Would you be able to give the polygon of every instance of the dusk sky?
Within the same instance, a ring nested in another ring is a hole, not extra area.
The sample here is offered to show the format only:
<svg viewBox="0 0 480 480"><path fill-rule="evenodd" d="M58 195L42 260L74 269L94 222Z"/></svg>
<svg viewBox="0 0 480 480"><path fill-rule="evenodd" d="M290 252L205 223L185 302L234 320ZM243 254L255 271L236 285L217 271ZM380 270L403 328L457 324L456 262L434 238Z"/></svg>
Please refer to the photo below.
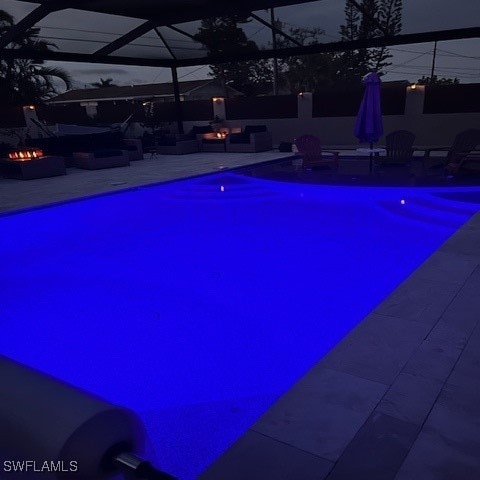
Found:
<svg viewBox="0 0 480 480"><path fill-rule="evenodd" d="M453 8L451 0L437 0L433 2L426 0L403 0L403 33L470 27L478 26L480 17L480 2L476 0L456 0ZM130 30L142 22L137 20L68 10L48 15L38 24L43 28L41 33L59 45L67 35L74 39L75 29L88 30L90 37L105 40L108 34L116 34ZM123 85L171 81L170 69L92 64L50 62L67 70L74 79L76 88L82 88L102 78L111 77L116 84ZM276 16L286 23L287 27L318 27L324 29L325 42L338 40L339 27L344 21L344 2L337 0L322 0L298 6L283 7L276 9ZM441 77L457 77L463 83L480 82L480 39L438 42L435 73ZM388 67L384 80L407 80L413 83L423 75L430 75L433 55L433 43L389 47L392 65ZM13 0L2 0L0 7L13 15L17 22L35 8L35 4ZM269 30L258 22L252 22L245 27L246 35L260 45L270 40ZM180 80L191 80L208 78L209 66L196 66L178 70ZM67 43L74 48L85 47L85 42L78 41ZM152 43L147 34L142 41ZM266 12L256 12L261 16L266 18Z"/></svg>

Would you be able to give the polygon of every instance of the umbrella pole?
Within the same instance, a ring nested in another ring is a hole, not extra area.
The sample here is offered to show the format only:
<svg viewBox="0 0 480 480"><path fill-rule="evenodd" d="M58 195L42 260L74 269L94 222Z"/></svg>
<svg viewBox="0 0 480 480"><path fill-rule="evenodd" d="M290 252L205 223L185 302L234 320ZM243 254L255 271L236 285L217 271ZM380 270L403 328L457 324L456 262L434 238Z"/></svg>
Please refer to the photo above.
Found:
<svg viewBox="0 0 480 480"><path fill-rule="evenodd" d="M369 162L370 160L369 168L370 174L372 174L373 166L373 142L370 142L370 157Z"/></svg>

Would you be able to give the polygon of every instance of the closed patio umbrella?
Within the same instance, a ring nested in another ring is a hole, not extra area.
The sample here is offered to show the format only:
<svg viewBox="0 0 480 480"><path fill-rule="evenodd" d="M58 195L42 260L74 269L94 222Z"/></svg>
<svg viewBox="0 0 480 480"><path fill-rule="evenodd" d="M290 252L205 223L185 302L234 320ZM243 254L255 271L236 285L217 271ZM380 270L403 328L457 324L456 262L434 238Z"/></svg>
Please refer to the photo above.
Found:
<svg viewBox="0 0 480 480"><path fill-rule="evenodd" d="M354 135L358 138L360 142L368 142L370 146L370 172L372 171L373 145L383 135L383 127L381 107L381 82L379 77L376 73L372 72L363 77L363 82L365 85L365 89L361 104L358 112L354 131Z"/></svg>

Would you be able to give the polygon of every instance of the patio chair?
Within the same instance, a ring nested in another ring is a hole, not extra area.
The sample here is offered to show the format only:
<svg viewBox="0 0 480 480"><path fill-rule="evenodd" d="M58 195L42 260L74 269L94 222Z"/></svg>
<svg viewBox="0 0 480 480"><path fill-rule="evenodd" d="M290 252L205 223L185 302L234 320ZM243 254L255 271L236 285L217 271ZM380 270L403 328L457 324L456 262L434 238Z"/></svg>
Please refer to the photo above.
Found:
<svg viewBox="0 0 480 480"><path fill-rule="evenodd" d="M468 156L480 143L480 129L468 129L457 134L451 146L441 147L437 147L425 150L423 162L425 170L440 166L445 168L446 173L456 173L463 165L465 160ZM446 151L447 153L445 157L432 157L430 154L438 151Z"/></svg>
<svg viewBox="0 0 480 480"><path fill-rule="evenodd" d="M322 150L320 139L313 135L303 135L294 140L295 145L297 146L298 152L302 158L302 168L305 170L323 166L332 167L336 170L338 170L339 162L339 151L330 151ZM323 155L326 153L330 154L327 156Z"/></svg>
<svg viewBox="0 0 480 480"><path fill-rule="evenodd" d="M386 143L386 156L380 156L378 159L380 165L408 165L412 159L414 150L413 145L416 137L414 133L406 130L398 130L390 133L385 137Z"/></svg>

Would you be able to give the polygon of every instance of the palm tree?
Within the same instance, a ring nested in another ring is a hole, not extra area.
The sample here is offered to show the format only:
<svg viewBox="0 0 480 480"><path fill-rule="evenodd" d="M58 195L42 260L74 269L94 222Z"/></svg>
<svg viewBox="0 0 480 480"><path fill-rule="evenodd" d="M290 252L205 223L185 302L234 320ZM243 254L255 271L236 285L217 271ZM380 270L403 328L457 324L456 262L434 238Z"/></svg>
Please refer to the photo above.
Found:
<svg viewBox="0 0 480 480"><path fill-rule="evenodd" d="M9 26L13 25L14 21L13 17L7 12L3 10L0 10L0 28L2 28L5 26Z"/></svg>
<svg viewBox="0 0 480 480"><path fill-rule="evenodd" d="M0 99L3 103L12 104L40 103L57 94L57 79L62 81L67 89L71 87L72 82L68 73L60 68L45 66L43 61L27 59L10 59L0 58ZM30 28L11 43L10 48L18 48L25 47L36 50L48 50L57 46L38 38L40 28ZM7 12L0 9L0 35L14 25L14 18Z"/></svg>
<svg viewBox="0 0 480 480"><path fill-rule="evenodd" d="M100 80L101 81L92 83L90 84L94 87L102 88L111 87L117 86L117 85L113 83L112 84L113 80L112 78L105 78L107 79L100 78Z"/></svg>

